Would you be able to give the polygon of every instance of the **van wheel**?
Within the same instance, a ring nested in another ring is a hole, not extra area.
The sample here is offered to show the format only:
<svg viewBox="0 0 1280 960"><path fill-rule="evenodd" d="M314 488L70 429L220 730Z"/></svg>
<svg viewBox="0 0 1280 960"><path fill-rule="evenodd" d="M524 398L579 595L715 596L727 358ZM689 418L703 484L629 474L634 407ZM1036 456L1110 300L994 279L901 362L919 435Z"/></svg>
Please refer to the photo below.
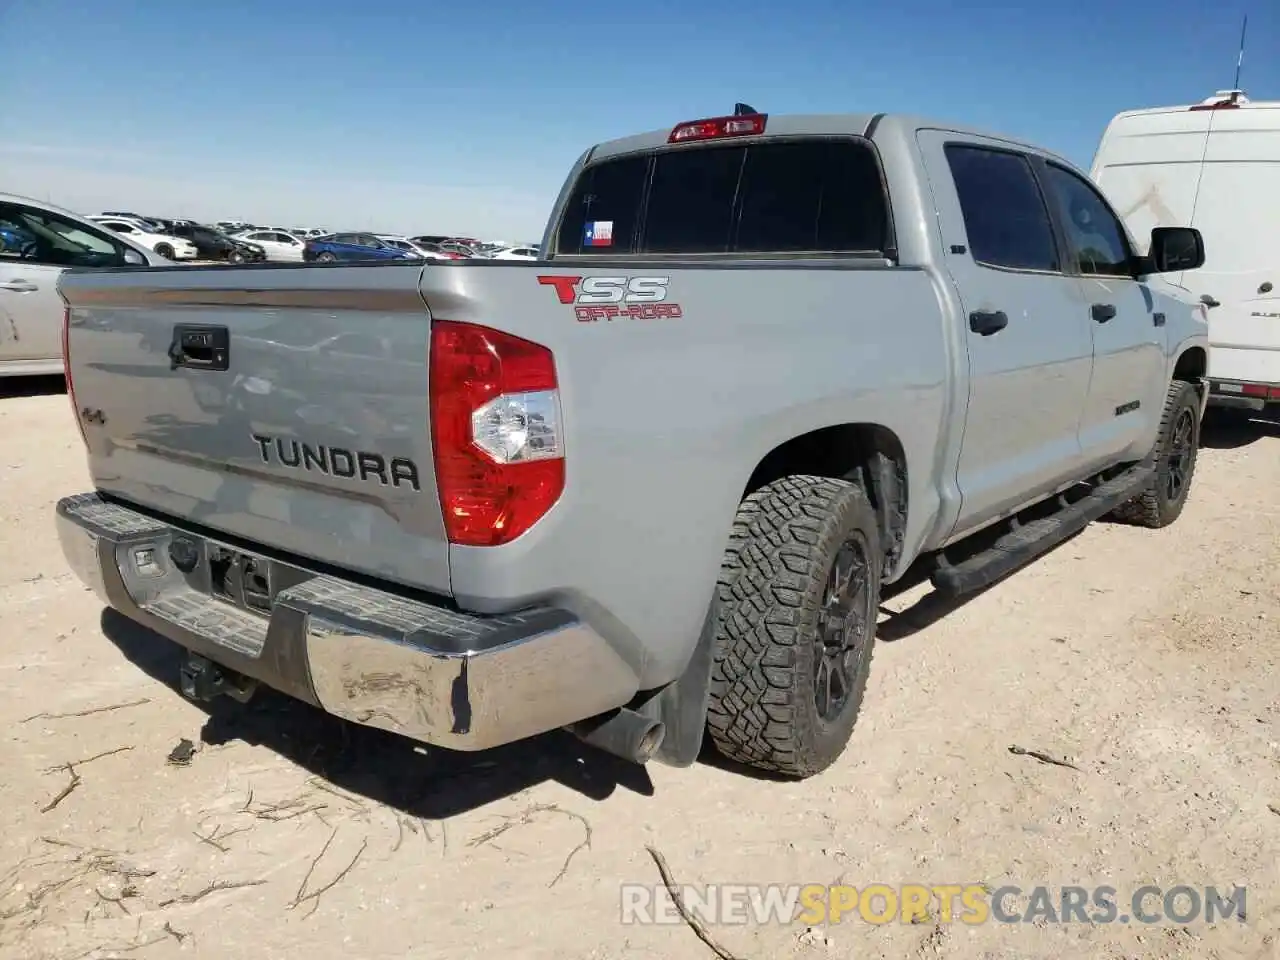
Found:
<svg viewBox="0 0 1280 960"><path fill-rule="evenodd" d="M718 613L708 715L708 733L721 754L734 761L796 779L824 771L844 753L856 722L869 672L879 599L882 555L876 516L863 489L854 483L813 476L792 476L778 480L746 498L740 505L718 583Z"/></svg>
<svg viewBox="0 0 1280 960"><path fill-rule="evenodd" d="M1142 493L1119 507L1109 515L1111 519L1150 528L1160 528L1171 524L1180 516L1189 495L1199 447L1201 426L1199 396L1193 384L1183 381L1173 381L1169 387L1154 451L1156 470L1155 475Z"/></svg>

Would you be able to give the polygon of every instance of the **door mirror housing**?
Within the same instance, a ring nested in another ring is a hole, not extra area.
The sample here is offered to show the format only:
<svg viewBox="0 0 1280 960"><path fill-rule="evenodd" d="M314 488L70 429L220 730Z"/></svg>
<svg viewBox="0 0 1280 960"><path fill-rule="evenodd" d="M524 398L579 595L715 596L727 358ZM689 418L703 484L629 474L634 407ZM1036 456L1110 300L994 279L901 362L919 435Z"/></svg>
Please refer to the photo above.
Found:
<svg viewBox="0 0 1280 960"><path fill-rule="evenodd" d="M144 266L148 265L148 260L139 252L131 248L125 248L123 255L124 264L129 265Z"/></svg>
<svg viewBox="0 0 1280 960"><path fill-rule="evenodd" d="M1205 250L1203 238L1199 230L1188 227L1157 227L1152 230L1150 248L1144 264L1144 272L1155 273L1166 273L1197 269L1205 263Z"/></svg>

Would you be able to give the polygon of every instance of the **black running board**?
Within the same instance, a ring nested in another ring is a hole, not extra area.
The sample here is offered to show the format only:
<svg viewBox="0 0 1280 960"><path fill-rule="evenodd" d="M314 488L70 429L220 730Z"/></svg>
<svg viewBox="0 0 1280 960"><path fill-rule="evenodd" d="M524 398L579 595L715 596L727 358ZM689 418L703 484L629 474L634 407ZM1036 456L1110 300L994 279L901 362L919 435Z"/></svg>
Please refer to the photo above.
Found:
<svg viewBox="0 0 1280 960"><path fill-rule="evenodd" d="M1109 480L1102 482L1083 498L1066 506L1051 516L1018 526L1002 536L990 547L956 565L950 565L940 558L938 567L931 579L934 588L944 595L955 596L983 589L1039 557L1138 494L1154 475L1154 466L1144 462Z"/></svg>

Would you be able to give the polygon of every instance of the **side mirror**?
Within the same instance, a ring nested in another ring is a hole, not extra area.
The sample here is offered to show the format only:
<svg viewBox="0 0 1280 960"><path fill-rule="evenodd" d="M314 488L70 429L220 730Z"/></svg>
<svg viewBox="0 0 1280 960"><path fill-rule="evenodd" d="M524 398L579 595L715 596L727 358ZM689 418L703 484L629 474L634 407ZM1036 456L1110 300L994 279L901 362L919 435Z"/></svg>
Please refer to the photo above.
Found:
<svg viewBox="0 0 1280 960"><path fill-rule="evenodd" d="M1197 269L1205 263L1205 249L1203 239L1199 230L1187 227L1157 227L1152 230L1150 247L1146 265L1152 273L1166 273Z"/></svg>
<svg viewBox="0 0 1280 960"><path fill-rule="evenodd" d="M148 265L148 260L139 252L131 248L126 248L123 255L124 264L131 265L144 266Z"/></svg>

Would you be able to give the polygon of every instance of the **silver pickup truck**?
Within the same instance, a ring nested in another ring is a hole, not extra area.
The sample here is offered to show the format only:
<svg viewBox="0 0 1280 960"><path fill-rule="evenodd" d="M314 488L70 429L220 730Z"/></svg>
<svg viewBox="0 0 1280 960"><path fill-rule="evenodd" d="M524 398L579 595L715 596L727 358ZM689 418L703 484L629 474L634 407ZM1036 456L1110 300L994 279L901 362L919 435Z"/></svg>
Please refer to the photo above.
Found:
<svg viewBox="0 0 1280 960"><path fill-rule="evenodd" d="M632 761L690 765L708 737L730 759L795 778L820 772L845 751L867 683L880 591L917 563L949 595L981 590L1104 515L1155 528L1179 517L1191 483L1204 404L1207 339L1204 309L1158 274L1197 268L1205 250L1196 230L1161 227L1142 257L1106 200L1079 170L1041 149L994 135L892 115L767 116L741 106L733 114L597 145L579 158L553 208L539 260L136 269L70 272L63 280L67 381L96 489L59 502L56 521L67 561L104 603L189 650L180 681L188 697L247 696L262 683L342 717L447 748L477 751L560 728Z"/></svg>

